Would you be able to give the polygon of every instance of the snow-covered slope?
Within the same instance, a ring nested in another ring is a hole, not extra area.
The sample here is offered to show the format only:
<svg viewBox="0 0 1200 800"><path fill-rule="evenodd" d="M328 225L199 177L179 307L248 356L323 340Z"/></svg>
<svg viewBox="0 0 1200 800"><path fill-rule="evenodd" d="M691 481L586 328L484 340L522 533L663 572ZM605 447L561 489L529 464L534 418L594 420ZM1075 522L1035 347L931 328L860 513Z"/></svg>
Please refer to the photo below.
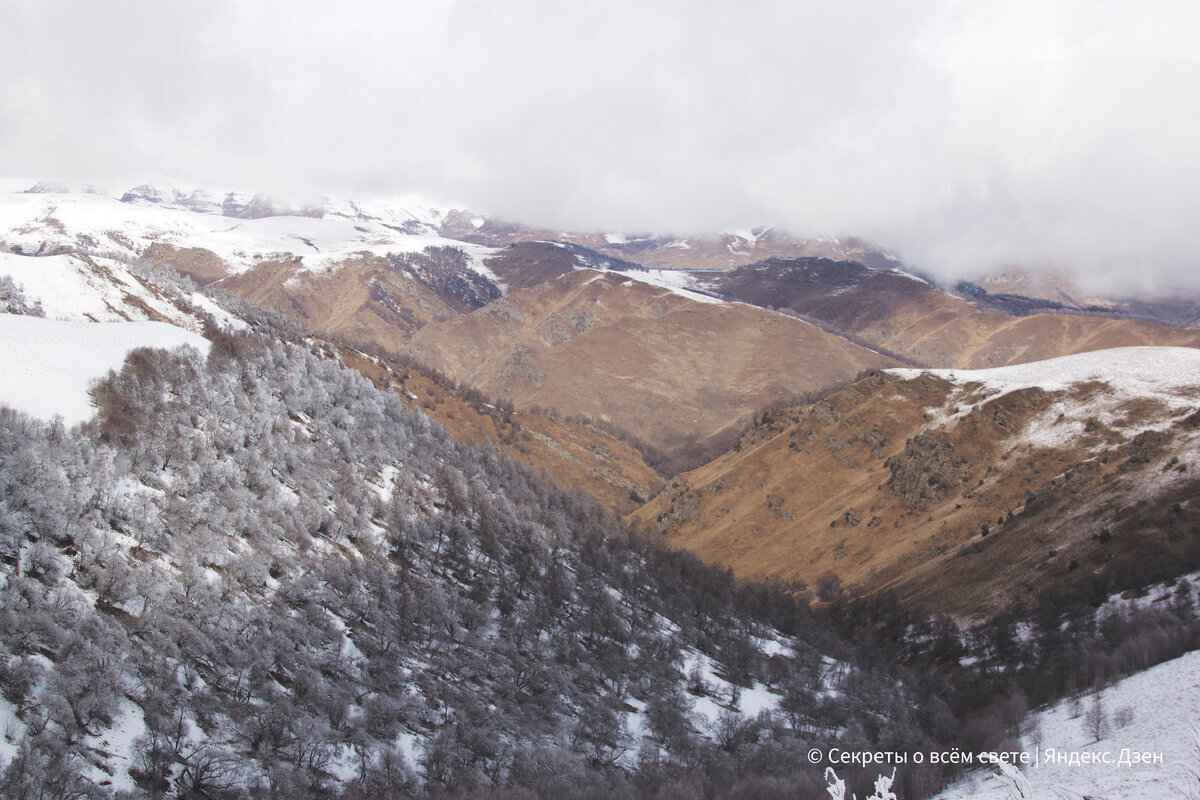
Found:
<svg viewBox="0 0 1200 800"><path fill-rule="evenodd" d="M1200 652L1193 652L1123 680L1099 693L1101 714L1101 739L1097 741L1088 719L1096 696L1086 696L1078 702L1067 700L1030 716L1031 733L1023 737L1022 748L1033 763L1022 768L1023 776L1004 776L993 771L975 772L936 800L1007 800L1011 798L1141 798L1196 797L1200 790L1200 742L1197 725L1200 718ZM1125 753L1130 763L1118 765ZM1150 754L1149 763L1142 763L1144 754ZM1134 753L1139 754L1139 763L1133 763Z"/></svg>
<svg viewBox="0 0 1200 800"><path fill-rule="evenodd" d="M167 321L196 332L202 327L199 318L180 307L175 298L134 273L124 264L116 260L70 254L35 257L0 252L0 276L7 275L22 289L29 302L39 302L48 317L59 320L103 322L134 321ZM211 302L194 292L187 301L221 317L225 314Z"/></svg>
<svg viewBox="0 0 1200 800"><path fill-rule="evenodd" d="M677 270L652 269L641 272L626 273L630 279L643 282L655 286L668 289L674 293L699 302L714 303L723 303L720 299L696 290L697 282L693 275Z"/></svg>
<svg viewBox="0 0 1200 800"><path fill-rule="evenodd" d="M79 252L128 260L140 257L151 244L165 244L180 248L204 248L220 257L232 273L243 272L261 261L299 257L306 270L323 271L357 254L421 251L430 246L451 246L465 251L483 272L482 260L493 249L439 237L438 226L448 213L425 201L412 198L386 198L371 202L325 199L315 205L277 204L263 195L250 196L161 179L120 192L88 187L48 186L25 180L0 180L0 243L18 254L33 255Z"/></svg>
<svg viewBox="0 0 1200 800"><path fill-rule="evenodd" d="M197 334L163 322L88 323L72 322L0 313L0 384L0 402L46 421L58 413L69 426L89 419L95 413L88 392L89 384L112 369L119 369L130 350L141 347L170 348L188 345L207 353L209 342Z"/></svg>
<svg viewBox="0 0 1200 800"><path fill-rule="evenodd" d="M1164 397L1175 396L1180 386L1200 386L1200 351L1192 348L1166 347L1128 347L1087 352L1018 365L980 370L931 370L897 369L889 371L907 378L926 372L965 384L977 382L992 390L1003 392L1034 386L1050 391L1068 388L1074 384L1095 380L1114 381L1114 387L1124 394L1154 394Z"/></svg>
<svg viewBox="0 0 1200 800"><path fill-rule="evenodd" d="M1169 426L1178 415L1194 411L1200 399L1200 350L1180 347L1128 347L1094 351L1013 366L979 370L932 370L926 372L953 382L959 387L944 408L952 410L946 421L970 411L973 404L984 398L1030 388L1066 393L1046 412L1034 418L1021 436L1031 446L1059 447L1082 436L1090 423L1126 429L1136 415L1135 405L1156 404L1159 412L1137 422L1138 430L1158 430ZM915 378L924 371L913 369L889 370L906 379ZM1099 386L1103 391L1068 391L1088 384Z"/></svg>

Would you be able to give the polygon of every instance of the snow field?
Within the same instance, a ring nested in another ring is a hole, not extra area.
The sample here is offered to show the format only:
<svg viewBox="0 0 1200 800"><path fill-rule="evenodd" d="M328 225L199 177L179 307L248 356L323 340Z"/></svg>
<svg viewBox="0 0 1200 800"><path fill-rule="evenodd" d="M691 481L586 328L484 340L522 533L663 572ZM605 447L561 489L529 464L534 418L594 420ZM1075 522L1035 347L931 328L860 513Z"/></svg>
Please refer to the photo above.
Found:
<svg viewBox="0 0 1200 800"><path fill-rule="evenodd" d="M1032 791L1032 798L1142 798L1195 797L1200 795L1200 784L1195 775L1200 769L1200 652L1194 652L1126 678L1098 694L1107 730L1097 742L1086 718L1096 696L1087 694L1077 703L1070 698L1028 717L1032 732L1022 738L1022 748L1035 762L1020 769L1023 779L980 769L939 796L935 800L1007 800L1014 797L1030 798L1018 790ZM1123 710L1132 711L1132 721L1120 728L1117 718ZM1152 754L1151 763L1132 763L1134 754ZM1130 755L1129 764L1118 766L1123 754Z"/></svg>
<svg viewBox="0 0 1200 800"><path fill-rule="evenodd" d="M68 427L90 419L95 413L88 391L92 382L115 369L120 369L130 351L138 347L171 348L189 345L207 354L209 342L195 333L161 322L85 323L6 314L0 314L0 373L5 377L0 384L0 402L45 421L60 414Z"/></svg>

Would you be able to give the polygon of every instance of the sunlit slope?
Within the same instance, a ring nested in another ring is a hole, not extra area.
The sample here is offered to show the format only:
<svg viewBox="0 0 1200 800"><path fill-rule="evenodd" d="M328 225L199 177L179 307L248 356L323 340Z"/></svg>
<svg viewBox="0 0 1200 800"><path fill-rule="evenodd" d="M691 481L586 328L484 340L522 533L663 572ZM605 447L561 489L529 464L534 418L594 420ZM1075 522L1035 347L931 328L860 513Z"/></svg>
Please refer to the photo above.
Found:
<svg viewBox="0 0 1200 800"><path fill-rule="evenodd" d="M531 289L513 293L465 317L426 326L413 338L410 355L492 396L510 398L519 409L540 406L609 423L667 452L682 453L732 442L737 431L763 406L787 397L848 382L867 369L893 365L892 360L793 318L740 304L702 302L668 288L650 285L623 274L578 270Z"/></svg>
<svg viewBox="0 0 1200 800"><path fill-rule="evenodd" d="M1107 565L1178 553L1193 545L1200 435L1200 351L1184 348L1123 348L992 370L921 372L905 370L878 373L815 404L780 411L748 434L732 452L676 479L634 518L669 534L672 541L747 576L803 580L811 587L828 572L867 591L894 590L904 600L939 610L970 613L1028 601L1047 586L1074 582Z"/></svg>

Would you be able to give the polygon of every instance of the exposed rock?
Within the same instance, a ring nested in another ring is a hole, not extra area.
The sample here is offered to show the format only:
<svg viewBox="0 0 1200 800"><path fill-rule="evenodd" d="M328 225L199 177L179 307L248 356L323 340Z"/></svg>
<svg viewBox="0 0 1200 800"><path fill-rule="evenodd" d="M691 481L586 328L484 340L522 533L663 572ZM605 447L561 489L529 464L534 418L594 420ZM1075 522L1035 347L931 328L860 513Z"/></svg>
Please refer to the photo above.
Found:
<svg viewBox="0 0 1200 800"><path fill-rule="evenodd" d="M891 470L891 477L887 484L891 491L907 505L920 509L924 509L945 499L953 488L960 486L969 475L969 469L965 459L957 455L951 442L943 435L921 433L906 442L904 453L900 456L889 458L884 465Z"/></svg>

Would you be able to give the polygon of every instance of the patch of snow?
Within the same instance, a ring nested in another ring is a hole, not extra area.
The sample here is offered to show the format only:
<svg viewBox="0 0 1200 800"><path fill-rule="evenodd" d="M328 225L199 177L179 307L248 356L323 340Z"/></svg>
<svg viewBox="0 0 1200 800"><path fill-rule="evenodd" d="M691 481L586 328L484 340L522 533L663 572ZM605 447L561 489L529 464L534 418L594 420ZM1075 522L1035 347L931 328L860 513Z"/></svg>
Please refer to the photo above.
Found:
<svg viewBox="0 0 1200 800"><path fill-rule="evenodd" d="M403 756L408 766L416 768L420 765L422 755L418 750L421 739L415 734L408 732L401 732L397 737L395 741L395 746Z"/></svg>
<svg viewBox="0 0 1200 800"><path fill-rule="evenodd" d="M1112 596L1096 610L1097 619L1101 620L1114 614L1128 614L1136 610L1143 610L1157 604L1171 602L1182 584L1195 596L1197 588L1200 587L1200 570L1179 577L1170 583L1159 583L1148 588L1138 596L1127 599L1121 595Z"/></svg>
<svg viewBox="0 0 1200 800"><path fill-rule="evenodd" d="M1097 742L1085 719L1094 697L1084 695L1076 709L1070 699L1031 715L1028 722L1035 733L1022 738L1022 747L1032 763L1020 767L1021 776L1004 776L993 770L976 772L938 796L937 800L1005 800L1013 796L1014 780L1027 782L1035 797L1081 798L1086 796L1116 798L1196 797L1200 786L1194 774L1200 767L1200 745L1197 728L1200 712L1200 652L1192 652L1120 681L1098 694L1111 731ZM1151 762L1117 766L1123 752L1152 754ZM1131 710L1133 720L1121 728L1114 723L1117 710Z"/></svg>
<svg viewBox="0 0 1200 800"><path fill-rule="evenodd" d="M753 719L764 711L773 711L777 710L781 698L761 684L756 683L753 687L741 690L739 702L739 707L743 716Z"/></svg>
<svg viewBox="0 0 1200 800"><path fill-rule="evenodd" d="M927 285L931 285L927 280L898 267L894 267L887 271ZM897 261L899 260L885 253L884 256L892 261Z"/></svg>
<svg viewBox="0 0 1200 800"><path fill-rule="evenodd" d="M754 228L729 230L723 232L728 236L743 240L753 245L757 243L759 239L769 228L759 227Z"/></svg>
<svg viewBox="0 0 1200 800"><path fill-rule="evenodd" d="M243 320L231 314L209 297L199 293L192 293L185 298L193 305L212 316L221 327L232 332L240 332L249 330L250 326Z"/></svg>
<svg viewBox="0 0 1200 800"><path fill-rule="evenodd" d="M735 709L745 718L755 718L761 711L778 709L780 697L758 683L750 688L737 686L721 677L716 670L716 664L707 656L693 649L685 651L682 668L687 680L697 673L708 693L706 696L694 697L693 711L702 719L705 729L712 729L722 712L728 709Z"/></svg>
<svg viewBox="0 0 1200 800"><path fill-rule="evenodd" d="M134 748L136 740L147 732L142 709L131 701L125 699L121 705L120 713L115 715L112 727L97 737L91 737L91 743L94 748L106 754L104 760L105 765L112 770L111 788L119 792L133 793L137 788L127 772L131 766L136 766ZM95 776L97 780L109 778L101 773Z"/></svg>
<svg viewBox="0 0 1200 800"><path fill-rule="evenodd" d="M1171 425L1175 417L1194 410L1200 400L1200 348L1139 346L1094 351L1024 364L981 370L923 370L907 368L887 370L906 380L926 373L951 381L958 387L947 402L947 407L973 402L981 390L990 397L1023 389L1036 387L1049 392L1065 391L1080 384L1099 382L1107 385L1103 392L1085 401L1065 397L1028 423L1021 435L1023 441L1035 447L1059 447L1081 436L1089 419L1128 433L1162 429ZM1150 421L1129 423L1125 409L1130 402L1144 400L1158 401L1167 411ZM935 426L950 422L953 415L943 414L930 423Z"/></svg>
<svg viewBox="0 0 1200 800"><path fill-rule="evenodd" d="M6 377L0 387L0 402L44 420L60 414L68 426L91 419L95 412L88 391L91 383L114 369L119 369L130 351L140 347L171 348L189 345L207 354L209 342L199 335L167 323L155 322L83 323L4 314L0 314L0 370Z"/></svg>
<svg viewBox="0 0 1200 800"><path fill-rule="evenodd" d="M395 465L389 464L383 467L379 476L379 483L368 482L367 487L374 492L381 502L386 503L390 500L395 488L396 480L400 472L399 468Z"/></svg>
<svg viewBox="0 0 1200 800"><path fill-rule="evenodd" d="M111 322L150 319L149 311L178 325L199 331L199 322L179 309L169 298L149 287L135 276L120 262L98 257L92 259L94 266L78 255L63 255L35 257L0 253L0 274L7 274L22 287L28 300L40 302L48 317L61 320Z"/></svg>
<svg viewBox="0 0 1200 800"><path fill-rule="evenodd" d="M922 370L909 368L887 370L908 379L926 372L961 383L979 382L989 389L1004 392L1035 386L1048 391L1066 389L1075 384L1095 380L1112 382L1114 389L1131 388L1158 393L1172 394L1179 386L1200 387L1200 348L1137 346L1093 351L1018 365L978 370Z"/></svg>
<svg viewBox="0 0 1200 800"><path fill-rule="evenodd" d="M649 734L649 728L645 716L646 703L636 698L630 697L625 701L634 710L626 712L625 719L626 725L635 743L640 743L643 738Z"/></svg>
<svg viewBox="0 0 1200 800"><path fill-rule="evenodd" d="M24 738L26 726L16 715L16 707L1 695L0 697L0 768L6 766L20 752L17 743Z"/></svg>
<svg viewBox="0 0 1200 800"><path fill-rule="evenodd" d="M696 281L689 273L679 270L652 270L618 273L626 276L630 280L636 281L665 289L673 293L698 302L721 304L725 301L694 290L697 285Z"/></svg>
<svg viewBox="0 0 1200 800"><path fill-rule="evenodd" d="M792 657L794 654L794 650L791 644L778 638L767 638L753 637L753 641L757 649L765 655L770 656L781 656Z"/></svg>

